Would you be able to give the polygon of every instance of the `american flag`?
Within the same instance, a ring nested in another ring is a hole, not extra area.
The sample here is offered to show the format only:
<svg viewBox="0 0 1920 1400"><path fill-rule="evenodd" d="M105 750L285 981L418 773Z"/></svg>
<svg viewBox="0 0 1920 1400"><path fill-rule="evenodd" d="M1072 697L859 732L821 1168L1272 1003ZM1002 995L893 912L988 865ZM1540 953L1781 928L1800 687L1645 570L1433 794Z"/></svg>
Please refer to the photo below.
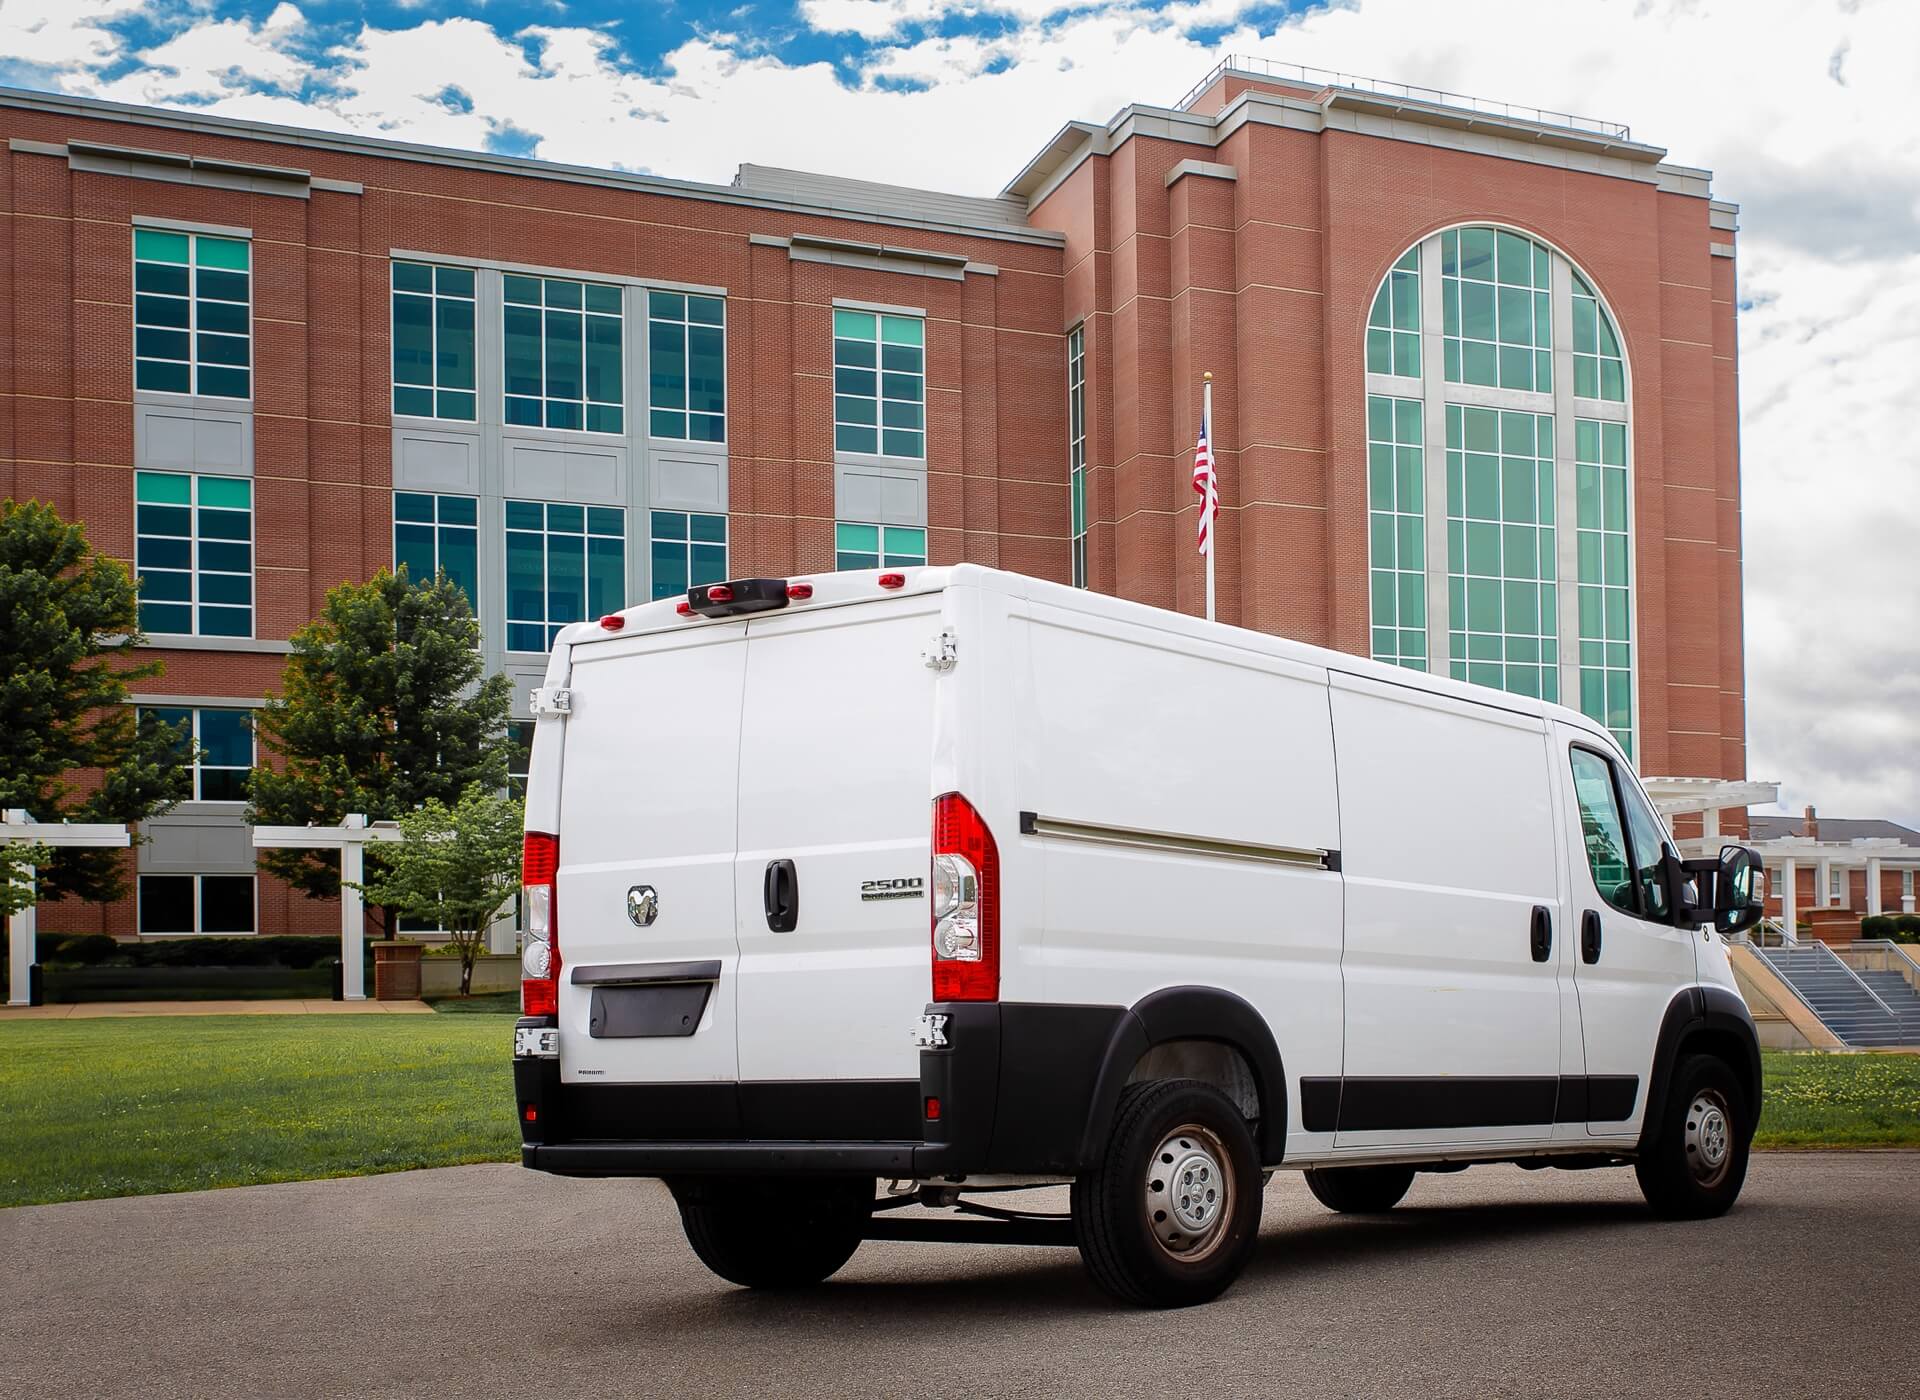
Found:
<svg viewBox="0 0 1920 1400"><path fill-rule="evenodd" d="M1197 547L1200 554L1205 555L1210 552L1212 522L1218 511L1217 483L1209 437L1209 425L1203 412L1195 453L1192 480L1193 489L1202 499L1197 526Z"/></svg>

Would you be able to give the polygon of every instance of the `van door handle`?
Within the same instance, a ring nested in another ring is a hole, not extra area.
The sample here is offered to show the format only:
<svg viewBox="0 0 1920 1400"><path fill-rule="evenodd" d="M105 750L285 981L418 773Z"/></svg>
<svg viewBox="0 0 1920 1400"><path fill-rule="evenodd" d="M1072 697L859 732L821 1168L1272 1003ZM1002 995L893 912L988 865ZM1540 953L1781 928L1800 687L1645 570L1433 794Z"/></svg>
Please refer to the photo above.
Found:
<svg viewBox="0 0 1920 1400"><path fill-rule="evenodd" d="M784 858L769 862L765 872L763 887L765 913L769 930L776 933L793 931L798 923L798 890L797 871L793 860Z"/></svg>
<svg viewBox="0 0 1920 1400"><path fill-rule="evenodd" d="M1550 959L1552 946L1552 923L1550 911L1544 906L1535 905L1532 910L1531 925L1531 955L1534 962L1544 963Z"/></svg>
<svg viewBox="0 0 1920 1400"><path fill-rule="evenodd" d="M1601 954L1602 940L1602 921L1597 911L1590 909L1583 912L1582 923L1581 952L1583 961L1589 964L1597 963Z"/></svg>

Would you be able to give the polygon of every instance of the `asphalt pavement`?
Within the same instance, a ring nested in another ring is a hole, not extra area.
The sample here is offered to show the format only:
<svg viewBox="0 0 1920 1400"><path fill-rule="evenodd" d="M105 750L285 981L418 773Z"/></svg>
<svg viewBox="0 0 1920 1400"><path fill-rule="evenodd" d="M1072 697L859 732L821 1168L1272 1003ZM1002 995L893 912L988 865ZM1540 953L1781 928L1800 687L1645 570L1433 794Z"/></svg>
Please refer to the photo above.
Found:
<svg viewBox="0 0 1920 1400"><path fill-rule="evenodd" d="M1260 1251L1245 1276L1216 1304L1168 1314L1132 1311L1094 1291L1069 1248L867 1243L833 1282L806 1294L756 1295L712 1278L686 1249L670 1199L658 1183L565 1181L497 1165L0 1211L0 1383L12 1395L149 1396L851 1396L1319 1396L1906 1396L1920 1393L1920 1153L1759 1154L1739 1205L1721 1221L1663 1224L1646 1213L1629 1170L1529 1172L1498 1166L1418 1179L1404 1204L1385 1218L1336 1218L1311 1199L1297 1174L1280 1173L1267 1190Z"/></svg>

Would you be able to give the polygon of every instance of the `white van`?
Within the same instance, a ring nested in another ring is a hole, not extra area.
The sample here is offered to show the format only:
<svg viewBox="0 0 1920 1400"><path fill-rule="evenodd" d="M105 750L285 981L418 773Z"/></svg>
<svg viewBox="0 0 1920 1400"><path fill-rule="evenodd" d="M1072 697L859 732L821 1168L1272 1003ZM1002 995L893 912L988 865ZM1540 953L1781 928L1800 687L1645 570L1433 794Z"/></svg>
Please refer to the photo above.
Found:
<svg viewBox="0 0 1920 1400"><path fill-rule="evenodd" d="M524 1016L516 1028L515 1075L525 1165L561 1175L665 1177L695 1252L719 1275L748 1286L812 1285L837 1270L865 1238L1076 1243L1096 1281L1127 1301L1174 1306L1217 1296L1255 1248L1263 1182L1274 1168L1302 1168L1316 1197L1337 1211L1385 1211L1420 1172L1490 1161L1580 1168L1630 1163L1659 1215L1723 1213L1739 1193L1761 1101L1758 1044L1719 938L1759 917L1758 859L1742 848L1682 863L1613 739L1574 711L1018 575L962 566L732 581L563 630L540 691L526 810ZM995 1209L986 1193L1069 1181L1071 1216Z"/></svg>

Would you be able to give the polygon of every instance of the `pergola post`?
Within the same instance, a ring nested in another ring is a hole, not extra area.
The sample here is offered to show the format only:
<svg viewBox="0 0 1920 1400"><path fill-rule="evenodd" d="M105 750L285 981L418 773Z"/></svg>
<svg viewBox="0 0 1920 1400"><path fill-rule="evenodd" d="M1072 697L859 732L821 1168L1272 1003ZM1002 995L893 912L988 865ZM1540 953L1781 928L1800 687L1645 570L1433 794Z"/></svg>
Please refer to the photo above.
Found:
<svg viewBox="0 0 1920 1400"><path fill-rule="evenodd" d="M364 847L370 841L399 841L404 839L394 822L370 823L364 814L347 814L338 827L258 826L252 831L255 848L332 849L341 850L341 918L342 1000L366 1000L363 965L364 925L364 894L354 886L364 880Z"/></svg>
<svg viewBox="0 0 1920 1400"><path fill-rule="evenodd" d="M1813 902L1813 907L1817 909L1827 908L1830 903L1831 881L1831 861L1825 857L1819 857L1815 863L1816 878Z"/></svg>
<svg viewBox="0 0 1920 1400"><path fill-rule="evenodd" d="M0 813L0 843L93 848L127 848L131 843L126 825L107 823L35 823L24 809L10 809ZM30 898L23 908L9 917L9 1005L24 1006L32 1004L32 970L37 957L37 907L32 897L37 885L37 870L29 865L14 873L13 884L26 890Z"/></svg>
<svg viewBox="0 0 1920 1400"><path fill-rule="evenodd" d="M1782 922L1785 933L1789 939L1797 938L1797 863L1793 857L1784 857L1781 862L1781 882Z"/></svg>
<svg viewBox="0 0 1920 1400"><path fill-rule="evenodd" d="M37 910L33 895L36 872L33 867L25 867L15 874L12 883L17 887L25 886L26 903L9 917L9 974L8 1005L25 1006L32 1004L32 968L37 956Z"/></svg>
<svg viewBox="0 0 1920 1400"><path fill-rule="evenodd" d="M1869 856L1866 865L1866 881L1867 915L1876 916L1882 914L1881 873L1881 862L1878 856Z"/></svg>

